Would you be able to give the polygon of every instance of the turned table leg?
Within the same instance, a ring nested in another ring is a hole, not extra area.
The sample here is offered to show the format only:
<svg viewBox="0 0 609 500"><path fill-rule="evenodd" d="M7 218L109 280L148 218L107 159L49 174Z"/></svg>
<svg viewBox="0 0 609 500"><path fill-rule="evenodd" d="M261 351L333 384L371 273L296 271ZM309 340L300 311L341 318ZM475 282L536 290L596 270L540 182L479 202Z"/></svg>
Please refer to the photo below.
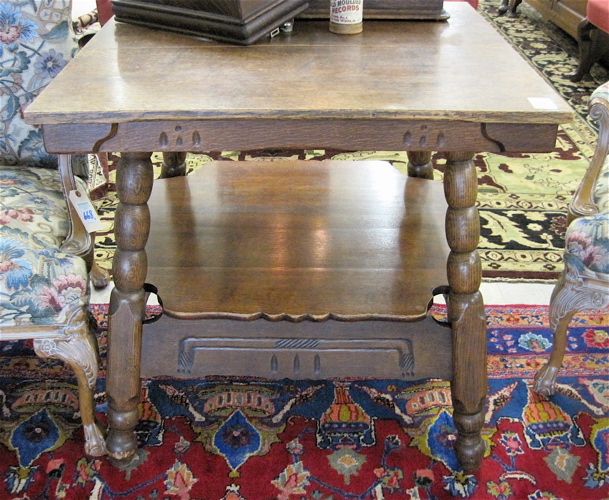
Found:
<svg viewBox="0 0 609 500"><path fill-rule="evenodd" d="M434 179L432 157L432 151L408 151L407 153L409 162L407 169L409 177L422 178L432 180Z"/></svg>
<svg viewBox="0 0 609 500"><path fill-rule="evenodd" d="M473 153L448 153L444 182L444 187L448 208L446 216L446 238L451 251L446 265L450 290L448 301L448 318L452 326L453 346L453 377L451 385L454 412L453 416L458 435L455 447L457 456L465 471L472 471L478 468L484 455L485 445L481 437L487 388L486 354L487 350L485 309L479 289L481 281L481 264L477 250L480 234L480 223L477 209L475 205L477 196L477 176L473 161Z"/></svg>
<svg viewBox="0 0 609 500"><path fill-rule="evenodd" d="M181 176L186 176L186 160L187 152L163 152L163 162L160 175L159 176L160 179Z"/></svg>
<svg viewBox="0 0 609 500"><path fill-rule="evenodd" d="M150 228L150 215L147 202L151 193L153 182L153 169L149 153L123 153L117 169L116 187L119 201L115 217L115 235L117 247L113 262L113 275L115 284L110 301L108 335L108 358L107 375L108 421L107 452L117 466L126 465L136 452L137 442L134 430L139 419L138 408L141 387L140 374L142 322L145 311L145 294L143 288L147 271L147 261L145 247Z"/></svg>

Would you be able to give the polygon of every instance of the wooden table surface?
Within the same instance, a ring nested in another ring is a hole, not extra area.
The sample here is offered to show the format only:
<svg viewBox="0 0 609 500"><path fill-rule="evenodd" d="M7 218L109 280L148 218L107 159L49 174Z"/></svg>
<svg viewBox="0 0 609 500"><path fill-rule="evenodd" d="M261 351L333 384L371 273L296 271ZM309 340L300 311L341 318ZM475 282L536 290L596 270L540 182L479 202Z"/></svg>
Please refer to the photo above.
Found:
<svg viewBox="0 0 609 500"><path fill-rule="evenodd" d="M285 118L416 119L482 121L497 123L563 123L572 120L571 108L488 23L465 2L447 2L446 7L451 16L447 22L393 22L367 21L363 34L354 36L328 35L327 22L296 21L293 34L264 40L250 47L233 46L120 23L110 22L54 80L26 111L26 121L37 124L80 123L124 123L136 120L247 118ZM544 99L553 109L537 109L528 98Z"/></svg>

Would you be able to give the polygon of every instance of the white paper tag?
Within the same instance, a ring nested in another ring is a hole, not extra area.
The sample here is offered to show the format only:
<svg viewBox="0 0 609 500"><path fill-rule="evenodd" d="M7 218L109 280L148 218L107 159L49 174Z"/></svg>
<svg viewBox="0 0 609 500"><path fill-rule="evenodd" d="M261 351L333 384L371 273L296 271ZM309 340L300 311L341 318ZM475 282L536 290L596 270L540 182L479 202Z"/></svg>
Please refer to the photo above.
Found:
<svg viewBox="0 0 609 500"><path fill-rule="evenodd" d="M76 189L69 192L69 199L76 210L87 231L91 233L101 230L103 228L103 224L99 218L97 213L89 198Z"/></svg>
<svg viewBox="0 0 609 500"><path fill-rule="evenodd" d="M533 97L529 97L528 99L530 103L535 109L546 110L553 110L557 109L557 105L552 99L548 98Z"/></svg>

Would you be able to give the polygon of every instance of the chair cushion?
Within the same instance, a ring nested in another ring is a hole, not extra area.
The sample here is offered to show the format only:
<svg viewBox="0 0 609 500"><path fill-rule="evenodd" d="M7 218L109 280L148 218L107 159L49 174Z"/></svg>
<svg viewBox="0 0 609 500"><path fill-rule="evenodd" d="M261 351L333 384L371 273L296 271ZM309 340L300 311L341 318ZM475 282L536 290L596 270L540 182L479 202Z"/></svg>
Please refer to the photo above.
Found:
<svg viewBox="0 0 609 500"><path fill-rule="evenodd" d="M2 85L0 89L0 115L2 129L0 133L0 165L56 166L57 160L55 156L48 155L44 149L40 129L25 123L22 118L24 110L72 58L77 48L77 41L74 35L71 20L72 0L61 0L34 2L10 2L5 0L0 3L0 62L2 70Z"/></svg>
<svg viewBox="0 0 609 500"><path fill-rule="evenodd" d="M589 22L598 28L609 34L609 1L605 0L588 0L586 13L586 17Z"/></svg>
<svg viewBox="0 0 609 500"><path fill-rule="evenodd" d="M81 258L61 252L59 248L69 230L68 215L58 171L49 169L0 166L0 326L5 327L33 324L41 325L62 323L69 305L76 307L87 307L89 297L88 276L85 261ZM81 188L86 189L83 182Z"/></svg>
<svg viewBox="0 0 609 500"><path fill-rule="evenodd" d="M591 98L591 99L600 98L605 99L603 100L609 101L609 81L601 85L592 93ZM609 2L607 5L609 6Z"/></svg>
<svg viewBox="0 0 609 500"><path fill-rule="evenodd" d="M569 226L565 238L565 260L577 269L579 274L609 281L609 212L602 212L593 216L576 218Z"/></svg>
<svg viewBox="0 0 609 500"><path fill-rule="evenodd" d="M609 215L609 156L607 156L596 183L594 193L594 200L599 209L599 212L603 212Z"/></svg>

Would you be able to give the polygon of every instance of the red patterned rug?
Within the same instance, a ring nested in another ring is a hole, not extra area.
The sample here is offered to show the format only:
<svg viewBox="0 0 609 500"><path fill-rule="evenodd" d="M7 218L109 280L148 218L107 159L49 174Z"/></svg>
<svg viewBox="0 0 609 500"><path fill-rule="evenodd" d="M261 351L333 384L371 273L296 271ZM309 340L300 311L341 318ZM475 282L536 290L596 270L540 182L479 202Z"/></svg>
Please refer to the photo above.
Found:
<svg viewBox="0 0 609 500"><path fill-rule="evenodd" d="M524 306L487 307L489 396L483 435L489 448L477 475L462 473L452 451L455 438L448 381L434 380L411 383L394 380L263 381L250 379L146 380L142 387L142 417L138 427L139 455L128 470L118 471L104 458L86 457L83 452L83 437L77 410L76 388L70 372L61 362L37 359L26 342L0 342L0 499L162 499L251 500L434 499L457 498L488 499L607 499L609 492L609 314L587 313L576 316L569 337L569 347L557 394L548 399L531 392L531 378L547 357L551 342L546 307ZM103 362L104 358L106 305L91 308L99 321ZM102 365L96 409L102 421L106 406Z"/></svg>

